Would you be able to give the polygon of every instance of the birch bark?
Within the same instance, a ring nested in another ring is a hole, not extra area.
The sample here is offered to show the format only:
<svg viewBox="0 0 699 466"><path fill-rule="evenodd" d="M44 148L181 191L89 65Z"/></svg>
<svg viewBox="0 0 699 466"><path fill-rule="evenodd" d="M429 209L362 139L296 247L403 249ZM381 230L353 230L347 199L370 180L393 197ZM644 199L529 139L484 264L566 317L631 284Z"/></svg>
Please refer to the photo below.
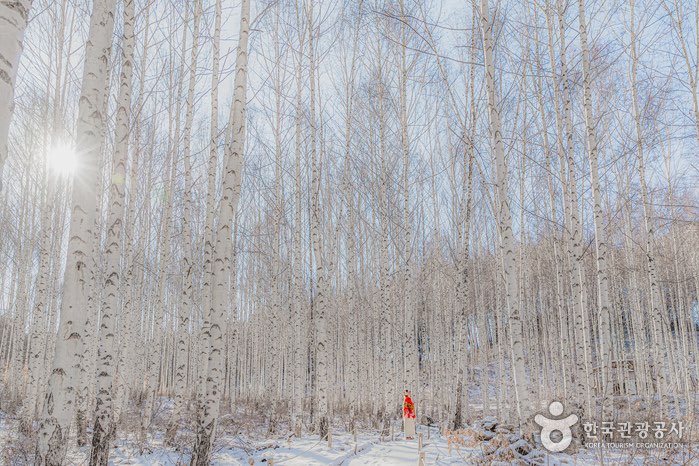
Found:
<svg viewBox="0 0 699 466"><path fill-rule="evenodd" d="M79 377L82 349L83 319L82 314L87 305L88 294L93 285L91 281L91 260L88 256L92 250L95 222L96 187L99 179L99 166L103 117L102 113L114 22L115 0L95 0L90 21L90 30L85 52L85 61L76 133L78 151L81 158L79 167L80 176L74 181L67 263L64 281L61 314L52 372L49 380L38 437L35 463L41 465L59 465L63 463L66 451L68 430L74 414L76 385Z"/></svg>
<svg viewBox="0 0 699 466"><path fill-rule="evenodd" d="M630 82L632 101L632 109L636 139L636 151L638 166L638 175L640 184L645 236L645 262L650 288L650 311L652 320L654 359L654 375L658 378L659 390L661 397L665 390L665 350L667 343L663 339L662 331L663 323L662 311L660 307L662 300L659 289L653 249L654 243L654 235L652 206L649 202L646 175L643 132L641 124L642 115L639 104L637 74L638 63L636 22L635 15L635 0L629 0L630 26Z"/></svg>
<svg viewBox="0 0 699 466"><path fill-rule="evenodd" d="M108 461L111 436L114 431L112 414L113 406L113 383L116 351L115 342L116 325L121 287L123 280L120 263L122 248L122 231L124 212L126 168L128 158L134 40L134 21L135 11L134 0L125 0L123 15L123 30L121 60L121 71L115 134L115 146L109 198L107 241L105 253L106 267L104 282L104 297L100 322L97 373L97 398L90 461L91 465L107 465Z"/></svg>
<svg viewBox="0 0 699 466"><path fill-rule="evenodd" d="M295 136L294 155L295 153L294 176L295 185L294 192L294 225L293 248L293 291L294 295L293 304L294 346L294 380L292 410L292 423L295 434L300 437L303 417L302 412L305 389L304 371L306 371L305 340L302 330L305 320L305 311L303 291L303 270L302 235L302 178L301 171L303 142L302 137L302 124L303 110L302 106L303 92L302 72L307 28L303 27L298 0L295 4L298 45L298 51L295 55L296 60L295 69L296 90L295 109L295 120L294 124Z"/></svg>
<svg viewBox="0 0 699 466"><path fill-rule="evenodd" d="M586 130L586 143L590 166L591 184L593 196L594 226L595 234L598 293L597 299L598 305L598 312L599 362L602 379L602 389L604 416L611 410L611 403L608 383L609 379L612 355L611 350L611 305L609 297L609 280L607 260L608 255L606 233L604 228L598 164L598 143L592 109L590 54L588 44L587 29L584 0L578 0L579 25L583 70L583 97L584 115Z"/></svg>
<svg viewBox="0 0 699 466"><path fill-rule="evenodd" d="M318 158L318 146L316 112L315 106L316 100L316 52L314 42L317 35L313 18L314 6L311 1L307 6L308 29L309 83L309 117L311 156L311 188L310 235L315 268L316 289L314 294L313 319L315 325L316 351L316 371L315 378L317 389L317 417L319 434L321 439L327 438L329 430L328 407L328 340L326 298L326 273L324 265L323 247L321 233L321 222L322 216L320 202L320 187L321 181L320 164Z"/></svg>
<svg viewBox="0 0 699 466"><path fill-rule="evenodd" d="M19 0L15 1L0 1L0 193L2 189L2 172L8 152L8 142L9 128L14 108L14 89L16 82L18 66L23 47L23 40L33 0Z"/></svg>
<svg viewBox="0 0 699 466"><path fill-rule="evenodd" d="M483 47L487 92L488 107L490 123L489 127L496 166L496 183L498 198L497 211L500 246L502 257L502 273L505 286L505 305L508 312L509 336L511 346L512 368L517 410L520 424L527 422L531 410L523 342L523 326L518 295L517 265L512 227L512 216L508 194L508 179L501 125L501 120L496 88L494 57L494 42L492 37L493 21L490 17L488 0L481 0L480 22L483 39Z"/></svg>
<svg viewBox="0 0 699 466"><path fill-rule="evenodd" d="M171 443L177 433L177 429L182 417L185 403L187 356L187 336L189 329L189 318L193 301L193 263L194 257L192 245L192 192L191 137L193 120L194 94L196 81L200 20L202 12L202 0L197 0L194 7L194 20L192 46L189 70L189 77L187 93L185 123L183 139L184 177L184 209L182 223L183 233L183 286L181 300L178 311L178 326L176 339L175 366L175 407L166 432L166 442Z"/></svg>
<svg viewBox="0 0 699 466"><path fill-rule="evenodd" d="M231 231L240 195L245 141L245 111L246 99L250 1L243 0L241 6L240 30L235 69L234 93L228 130L232 141L225 148L225 168L222 182L223 188L218 227L213 250L214 260L211 273L212 291L210 337L210 350L208 360L207 390L204 411L200 416L196 440L191 461L192 466L208 465L210 461L211 449L215 438L216 424L218 420L223 377L223 332L228 304L229 279L236 280L236 273L231 268L232 243Z"/></svg>

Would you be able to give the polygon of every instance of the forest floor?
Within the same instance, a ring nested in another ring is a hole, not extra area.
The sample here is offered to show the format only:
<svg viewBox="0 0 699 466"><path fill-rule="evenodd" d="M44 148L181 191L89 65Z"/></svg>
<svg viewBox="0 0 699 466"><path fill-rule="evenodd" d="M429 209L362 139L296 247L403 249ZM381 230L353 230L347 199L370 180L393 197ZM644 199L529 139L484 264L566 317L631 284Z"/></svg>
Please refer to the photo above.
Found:
<svg viewBox="0 0 699 466"><path fill-rule="evenodd" d="M340 466L397 466L418 464L418 440L405 440L401 433L395 434L393 440L380 441L377 431L363 431L355 437L348 433L334 433L332 448L311 434L296 439L264 434L261 430L256 435L251 432L235 435L226 434L217 439L212 460L214 466L233 465L262 465L313 466L327 465ZM680 454L669 456L666 451L655 455L650 452L606 451L600 457L600 451L581 449L573 456L563 453L551 454L536 448L524 449L525 456L507 449L511 447L522 453L521 446L496 444L498 448L492 448L493 442L479 442L465 436L462 443L452 444L451 450L447 438L435 427L418 426L418 432L422 434L425 465L504 465L508 464L571 465L589 466L594 465L668 465L699 464L696 457ZM149 438L148 447L144 448L134 436L119 439L110 453L110 465L172 466L187 465L189 461L189 448L166 447L159 436ZM23 440L17 429L17 423L10 417L0 415L0 463L9 466L31 464L33 442ZM71 448L66 465L87 465L89 447ZM499 456L492 456L496 449Z"/></svg>
<svg viewBox="0 0 699 466"><path fill-rule="evenodd" d="M356 444L351 434L336 434L333 439L333 447L329 448L326 442L319 442L316 436L308 436L289 442L285 440L257 442L238 438L222 438L213 457L213 466L256 464L261 465L308 466L414 466L419 464L418 440L404 440L402 434L391 441L380 441L377 433L366 432L358 435ZM447 438L441 435L437 428L433 428L427 441L427 428L423 427L418 430L423 433L425 460L425 466L466 465L519 465L538 464L544 466L564 466L623 465L627 466L656 465L673 466L699 464L695 456L693 461L686 455L669 457L662 452L655 454L649 452L605 451L602 457L600 451L581 449L573 456L563 453L550 453L534 449L529 455L530 460L524 457L513 458L509 461L501 461L488 455L482 444L449 449ZM188 455L163 448L144 455L129 454L127 449L117 449L113 455L113 465L188 465Z"/></svg>

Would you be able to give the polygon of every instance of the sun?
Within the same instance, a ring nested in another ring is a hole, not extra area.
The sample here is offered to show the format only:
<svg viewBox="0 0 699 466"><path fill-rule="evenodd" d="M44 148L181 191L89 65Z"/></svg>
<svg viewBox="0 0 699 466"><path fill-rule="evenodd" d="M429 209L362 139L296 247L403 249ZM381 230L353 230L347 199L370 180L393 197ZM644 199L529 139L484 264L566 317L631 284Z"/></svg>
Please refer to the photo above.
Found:
<svg viewBox="0 0 699 466"><path fill-rule="evenodd" d="M53 147L48 153L48 163L51 170L57 174L63 176L70 176L76 171L78 164L78 159L74 148L67 144L63 144Z"/></svg>

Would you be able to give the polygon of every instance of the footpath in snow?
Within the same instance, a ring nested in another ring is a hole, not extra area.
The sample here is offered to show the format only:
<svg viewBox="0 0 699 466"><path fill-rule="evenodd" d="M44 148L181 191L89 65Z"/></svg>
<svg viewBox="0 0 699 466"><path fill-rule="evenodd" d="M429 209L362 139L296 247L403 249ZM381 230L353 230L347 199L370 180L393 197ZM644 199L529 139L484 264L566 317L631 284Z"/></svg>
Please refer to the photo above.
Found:
<svg viewBox="0 0 699 466"><path fill-rule="evenodd" d="M357 436L357 442L349 433L333 437L333 448L329 448L326 441L321 442L304 438L294 441L289 445L262 450L246 459L241 456L239 448L221 451L215 456L215 464L219 466L237 464L246 465L251 457L257 465L269 464L271 460L274 465L295 466L354 466L365 465L398 466L407 465L414 466L418 464L419 455L417 438L413 440L406 440L398 433L393 441L379 441L377 434L362 434ZM431 428L429 441L427 437L427 427L422 427L417 431L423 435L423 449L426 465L446 465L471 464L467 455L475 452L464 449L459 452L453 449L451 457L448 453L447 440L441 436L436 428Z"/></svg>

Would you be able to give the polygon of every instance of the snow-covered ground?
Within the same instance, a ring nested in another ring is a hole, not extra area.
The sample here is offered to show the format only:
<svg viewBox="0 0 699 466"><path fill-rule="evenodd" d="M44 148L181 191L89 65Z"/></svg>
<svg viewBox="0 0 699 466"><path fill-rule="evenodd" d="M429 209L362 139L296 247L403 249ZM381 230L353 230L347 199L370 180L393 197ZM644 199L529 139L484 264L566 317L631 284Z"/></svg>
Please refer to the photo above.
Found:
<svg viewBox="0 0 699 466"><path fill-rule="evenodd" d="M335 466L419 466L418 440L407 440L399 433L394 435L394 439L381 441L376 431L363 431L355 437L348 433L334 433L332 448L312 434L297 438L272 437L265 439L262 433L233 435L225 434L216 441L213 458L213 466L236 465ZM425 465L505 465L509 464L568 465L590 466L603 464L618 465L690 465L699 464L699 455L686 450L682 455L665 452L637 451L604 451L583 449L573 456L563 453L551 454L540 448L533 449L531 455L497 463L486 453L495 451L483 442L476 442L467 436L463 438L464 442L450 450L447 439L436 427L419 426L418 431L422 436ZM144 449L134 436L118 440L110 454L110 465L177 466L189 464L189 440L183 442L183 448L165 447L160 437L149 438L148 447ZM0 461L2 465L15 466L32 464L33 443L22 439L17 430L17 423L0 414ZM66 466L81 466L87 464L88 447L80 449L71 448Z"/></svg>
<svg viewBox="0 0 699 466"><path fill-rule="evenodd" d="M358 435L356 443L351 433L333 436L333 447L329 448L326 442L319 442L315 435L289 441L266 441L257 443L237 438L222 438L213 459L214 466L242 465L327 466L419 466L418 440L405 440L400 434L392 441L380 441L376 433L365 433ZM563 453L548 453L540 450L541 458L537 464L524 460L501 463L522 465L539 464L543 466L566 465L590 466L603 464L608 465L686 465L699 464L699 458L686 456L670 458L661 454L633 452L606 452L602 457L599 451L581 450L574 456ZM490 465L497 464L485 458L482 446L453 448L450 453L447 441L436 428L431 428L429 441L426 426L418 429L423 435L424 466L463 465ZM128 454L128 449L117 449L112 456L114 465L135 465L152 466L188 464L188 455L163 448L144 455Z"/></svg>
<svg viewBox="0 0 699 466"><path fill-rule="evenodd" d="M246 465L325 466L352 466L367 465L386 466L417 465L419 457L418 440L405 440L401 434L395 436L394 440L380 441L378 433L362 433L357 435L356 441L350 433L334 434L332 448L324 441L320 442L316 436L307 436L297 439L282 439L261 441L257 442L239 437L223 437L218 443L213 459L213 466L234 465ZM423 447L426 465L456 465L475 464L482 455L478 448L467 448L455 449L449 454L446 438L440 435L437 428L431 428L429 441L426 427L421 427L417 430L423 435ZM123 444L113 450L110 463L116 465L134 465L151 466L188 464L188 454L160 446L156 442L152 452L140 454L133 448ZM73 452L72 453L72 464L81 464L87 452ZM553 460L550 464L560 464Z"/></svg>

